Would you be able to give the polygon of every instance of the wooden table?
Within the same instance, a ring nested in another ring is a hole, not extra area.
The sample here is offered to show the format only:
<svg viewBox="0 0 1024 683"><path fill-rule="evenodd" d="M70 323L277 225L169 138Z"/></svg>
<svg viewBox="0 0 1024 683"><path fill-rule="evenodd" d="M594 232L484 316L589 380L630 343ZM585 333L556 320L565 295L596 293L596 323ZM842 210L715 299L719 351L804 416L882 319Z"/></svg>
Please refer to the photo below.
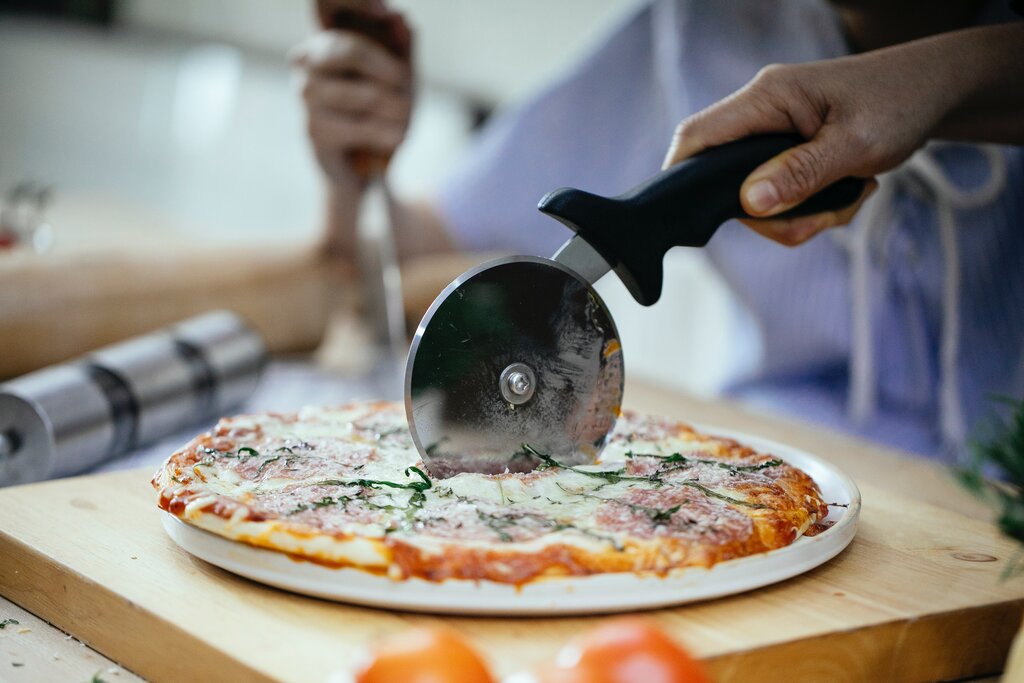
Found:
<svg viewBox="0 0 1024 683"><path fill-rule="evenodd" d="M865 507L884 504L876 491L897 492L979 520L988 520L988 512L957 487L945 470L905 454L799 422L756 413L725 402L699 400L633 382L627 388L625 405L638 410L659 413L775 439L828 457L852 475L865 490ZM12 617L23 623L0 632L0 680L87 680L97 672L106 681L133 681L139 679L6 600L0 599L0 619ZM47 614L100 649L112 653L118 652L118 636L109 632L110 628L138 628L128 604L124 624L100 625L88 620L88 603L76 598L68 607L74 618L60 612L61 597L48 594L48 585L33 586L31 597L17 587L18 579L0 561L0 589ZM524 620L479 619L470 626L479 638L506 646L523 641L533 628ZM303 609L329 620L333 605L261 590L258 598L278 610ZM358 608L358 616L376 633L388 632L411 622L433 621L433 617L414 617ZM993 662L1005 648L1020 622L1020 605L1012 604L1000 611L987 613L999 619L996 653L980 654ZM860 655L875 656L879 649L889 649L884 633L863 634L860 654L847 648L858 643L858 634L849 634L837 656L853 663ZM974 533L988 537L981 545L995 554L1009 552L1012 546L995 538L986 523L967 522L948 542L961 545ZM700 630L721 608L721 601L691 608L686 627ZM226 592L235 592L231 577L194 560L194 570ZM843 600L844 596L827 596L836 610L865 610L871 605ZM768 602L785 599L786 586L769 589ZM117 475L134 486L145 481L141 472ZM540 631L558 631L555 620L533 622ZM665 624L683 625L682 617L667 613L658 617ZM215 652L195 651L191 656L216 662ZM718 674L733 681L737 672L715 667ZM967 611L962 629L978 628ZM927 662L910 666L908 671L927 671ZM554 650L564 639L564 634L558 634L559 641L545 646ZM164 548L168 539L153 538ZM570 620L578 626L590 620ZM950 523L963 519L950 514ZM887 636L899 640L900 632ZM510 661L501 661L504 672ZM900 649L894 645L889 657ZM922 539L923 544L937 539Z"/></svg>

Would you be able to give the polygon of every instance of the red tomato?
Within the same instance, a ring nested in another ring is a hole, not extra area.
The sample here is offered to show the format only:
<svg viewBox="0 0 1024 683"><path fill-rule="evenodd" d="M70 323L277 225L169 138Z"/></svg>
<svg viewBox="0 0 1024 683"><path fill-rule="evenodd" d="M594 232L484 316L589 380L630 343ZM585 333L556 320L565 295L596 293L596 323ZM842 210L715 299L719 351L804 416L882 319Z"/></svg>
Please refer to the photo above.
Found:
<svg viewBox="0 0 1024 683"><path fill-rule="evenodd" d="M372 659L355 673L355 683L495 683L480 655L456 634L446 629L417 629L399 634L382 642L374 651Z"/></svg>
<svg viewBox="0 0 1024 683"><path fill-rule="evenodd" d="M698 662L663 632L643 620L635 618L619 618L607 622L587 634L579 641L564 648L559 654L555 667L539 671L536 678L541 683L710 683L710 679Z"/></svg>

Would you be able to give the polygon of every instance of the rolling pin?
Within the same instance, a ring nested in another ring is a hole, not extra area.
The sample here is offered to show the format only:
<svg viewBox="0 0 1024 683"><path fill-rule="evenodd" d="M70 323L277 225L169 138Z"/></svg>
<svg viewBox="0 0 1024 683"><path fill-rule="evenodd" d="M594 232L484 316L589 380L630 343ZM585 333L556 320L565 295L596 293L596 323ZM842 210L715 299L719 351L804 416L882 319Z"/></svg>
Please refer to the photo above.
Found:
<svg viewBox="0 0 1024 683"><path fill-rule="evenodd" d="M172 243L157 243L95 253L10 254L0 258L0 381L75 357L87 351L159 328L212 309L229 309L244 317L259 332L271 353L309 351L320 345L332 306L353 290L341 264L332 263L314 246L233 248L229 250Z"/></svg>

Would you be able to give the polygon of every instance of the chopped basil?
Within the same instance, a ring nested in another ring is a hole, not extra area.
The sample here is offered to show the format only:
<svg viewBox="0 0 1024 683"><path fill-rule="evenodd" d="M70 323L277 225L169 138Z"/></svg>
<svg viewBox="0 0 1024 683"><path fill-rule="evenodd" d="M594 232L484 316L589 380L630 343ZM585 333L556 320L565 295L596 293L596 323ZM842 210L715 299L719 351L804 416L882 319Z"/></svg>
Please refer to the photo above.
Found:
<svg viewBox="0 0 1024 683"><path fill-rule="evenodd" d="M770 506L757 503L752 503L734 498L717 492L693 480L686 480L678 483L699 490L707 495L731 504L738 505L755 509L772 509Z"/></svg>
<svg viewBox="0 0 1024 683"><path fill-rule="evenodd" d="M496 533L501 542L513 542L513 537L504 530L515 525L515 521L511 518L507 517L501 517L485 513L478 509L477 512L478 518L486 524L490 529Z"/></svg>
<svg viewBox="0 0 1024 683"><path fill-rule="evenodd" d="M8 618L6 619L0 620L0 629L4 629L9 625L17 625L21 623L17 620L12 618Z"/></svg>
<svg viewBox="0 0 1024 683"><path fill-rule="evenodd" d="M635 453L629 450L625 456L630 459L637 458L652 458L660 460L662 464L675 463L698 463L712 465L734 472L754 472L784 464L781 459L775 458L756 465L744 466L738 466L717 460L687 457L677 452L670 455Z"/></svg>
<svg viewBox="0 0 1024 683"><path fill-rule="evenodd" d="M616 470L585 470L575 466L564 465L548 455L541 453L524 442L522 446L523 451L541 460L541 464L537 466L537 470L554 469L565 469L589 477L605 479L608 483L617 483L621 481L648 481L649 477L638 477L625 475L625 468L620 468Z"/></svg>
<svg viewBox="0 0 1024 683"><path fill-rule="evenodd" d="M404 471L407 477L411 471L420 477L422 481L417 481L405 483L382 480L360 478L348 480L331 479L315 482L314 485L331 486L360 486L368 488L374 488L387 487L399 489L406 489L421 492L431 488L433 482L419 467L411 466Z"/></svg>
<svg viewBox="0 0 1024 683"><path fill-rule="evenodd" d="M624 506L635 512L640 513L648 517L655 526L667 526L671 521L672 516L681 509L682 504L689 502L688 500L671 508L663 509L633 503L619 499L593 495L582 491L571 491L556 483L556 485L569 495L575 495L584 498L594 499Z"/></svg>
<svg viewBox="0 0 1024 683"><path fill-rule="evenodd" d="M262 473L265 467L271 463L280 460L282 456L278 455L266 459L260 464L256 472L255 477L258 478Z"/></svg>
<svg viewBox="0 0 1024 683"><path fill-rule="evenodd" d="M338 505L343 505L355 499L348 496L340 496L336 497L330 496L324 496L319 499L308 503L301 503L294 509L286 514L291 515L307 510L317 509L327 507Z"/></svg>
<svg viewBox="0 0 1024 683"><path fill-rule="evenodd" d="M234 453L221 451L207 447L200 448L207 456L196 464L207 466L213 465L215 460L219 458L232 459L237 459L241 462L255 457L259 457L260 453L254 449L249 447L241 447Z"/></svg>
<svg viewBox="0 0 1024 683"><path fill-rule="evenodd" d="M655 509L653 508L647 512L652 522L655 526L664 525L668 525L671 521L672 514L673 515L680 510L681 505L676 505L671 508L665 509Z"/></svg>

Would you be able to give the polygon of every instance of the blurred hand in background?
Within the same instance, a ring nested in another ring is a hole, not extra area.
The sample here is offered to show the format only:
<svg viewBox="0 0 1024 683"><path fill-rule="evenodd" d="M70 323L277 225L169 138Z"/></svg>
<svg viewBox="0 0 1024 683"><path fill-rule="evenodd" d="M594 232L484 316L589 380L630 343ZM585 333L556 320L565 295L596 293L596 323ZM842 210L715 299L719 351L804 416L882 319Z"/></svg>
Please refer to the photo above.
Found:
<svg viewBox="0 0 1024 683"><path fill-rule="evenodd" d="M389 11L380 0L337 1L321 0L316 5L321 30L292 49L289 57L299 74L302 96L306 110L308 133L317 159L329 180L330 208L329 241L342 251L349 251L360 196L371 173L383 169L406 135L412 110L413 82L411 59L411 34L402 16Z"/></svg>

